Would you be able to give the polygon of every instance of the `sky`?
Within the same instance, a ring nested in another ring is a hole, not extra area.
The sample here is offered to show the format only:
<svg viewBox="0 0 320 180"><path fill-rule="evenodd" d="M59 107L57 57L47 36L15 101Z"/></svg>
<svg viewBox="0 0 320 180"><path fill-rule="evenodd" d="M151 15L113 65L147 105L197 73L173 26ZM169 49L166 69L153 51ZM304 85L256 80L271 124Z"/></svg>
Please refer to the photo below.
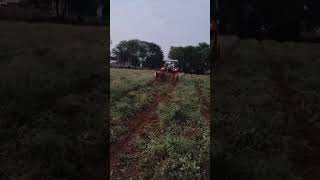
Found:
<svg viewBox="0 0 320 180"><path fill-rule="evenodd" d="M201 42L205 42L209 44L210 40L210 0L110 0L110 32L112 44L110 48L114 48L119 42L123 40L138 39L144 41L153 42L159 45L163 51L166 58L171 46L179 46L196 45Z"/></svg>

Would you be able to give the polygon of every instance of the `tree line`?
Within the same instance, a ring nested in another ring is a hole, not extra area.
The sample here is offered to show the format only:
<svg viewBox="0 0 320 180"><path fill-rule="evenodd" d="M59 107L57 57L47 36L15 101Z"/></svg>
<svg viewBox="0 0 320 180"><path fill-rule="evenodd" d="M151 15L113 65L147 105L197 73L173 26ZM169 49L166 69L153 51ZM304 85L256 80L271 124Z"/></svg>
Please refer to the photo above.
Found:
<svg viewBox="0 0 320 180"><path fill-rule="evenodd" d="M152 42L140 41L142 40L134 39L132 40L125 40L118 43L115 48L112 49L112 58L116 59L120 65L130 65L136 67L142 66L143 67L155 69L159 68L163 65L164 56L163 52L160 46ZM178 60L180 68L182 68L184 72L189 73L193 73L202 74L209 70L210 64L210 45L204 42L197 45L198 46L172 47L171 46L168 56L171 59Z"/></svg>
<svg viewBox="0 0 320 180"><path fill-rule="evenodd" d="M52 9L55 13L56 18L62 20L66 19L71 14L77 14L77 15L80 21L83 16L96 16L97 10L97 8L99 4L103 5L103 13L104 19L109 19L110 9L109 11L110 5L110 1L108 0L23 0L19 3L25 7L31 7L36 11L42 11L47 12Z"/></svg>
<svg viewBox="0 0 320 180"><path fill-rule="evenodd" d="M127 40L121 41L113 50L112 48L112 53L118 61L119 64L124 65L131 65L135 67L141 66L140 65L140 63L143 67L152 68L156 68L161 66L164 56L160 46L152 42L148 42L139 40L137 39L132 39L134 40L130 40L126 41Z"/></svg>
<svg viewBox="0 0 320 180"><path fill-rule="evenodd" d="M236 34L243 37L250 37L265 38L265 37L282 40L293 39L298 39L303 31L311 31L320 26L319 17L320 19L320 1L316 0L280 0L282 1L274 0L224 0L219 2L218 9L214 9L213 2L211 9L211 16L215 13L221 21L220 28L220 32L228 34Z"/></svg>
<svg viewBox="0 0 320 180"><path fill-rule="evenodd" d="M190 73L203 74L208 70L210 69L210 45L204 42L200 43L196 46L175 47L171 47L168 56L170 59L174 59L179 60L179 65L183 70L186 73Z"/></svg>

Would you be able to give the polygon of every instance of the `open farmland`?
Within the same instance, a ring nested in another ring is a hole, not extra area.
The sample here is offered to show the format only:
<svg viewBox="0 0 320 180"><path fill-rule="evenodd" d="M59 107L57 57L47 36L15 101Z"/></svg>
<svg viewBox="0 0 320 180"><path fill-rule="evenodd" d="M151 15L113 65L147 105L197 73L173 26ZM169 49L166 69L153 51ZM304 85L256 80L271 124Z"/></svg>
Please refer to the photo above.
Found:
<svg viewBox="0 0 320 180"><path fill-rule="evenodd" d="M176 179L207 177L208 173L209 151L209 121L208 117L209 101L209 76L185 75L181 74L180 81L174 84L166 82L158 82L154 81L154 71L143 70L111 69L111 149L111 179L139 179L143 178L152 179L168 179L172 178Z"/></svg>
<svg viewBox="0 0 320 180"><path fill-rule="evenodd" d="M212 80L213 94L213 121L214 128L212 141L214 153L213 160L214 178L222 180L232 179L243 180L265 180L276 179L289 180L300 179L313 180L319 177L319 156L319 133L320 123L319 119L320 87L319 74L320 60L320 44L287 42L281 43L274 41L241 40L231 37L227 37L221 41L224 51L222 60Z"/></svg>
<svg viewBox="0 0 320 180"><path fill-rule="evenodd" d="M0 108L0 179L34 180L39 179L53 180L62 179L103 179L106 173L105 166L106 149L104 148L106 143L104 132L106 101L106 87L104 82L106 78L106 45L108 45L108 29L100 27L62 25L44 23L40 24L0 21Z"/></svg>
<svg viewBox="0 0 320 180"><path fill-rule="evenodd" d="M154 72L149 70L134 71L129 69L113 69L112 67L110 75L111 83L110 88L111 86L111 91L110 97L111 95L111 101L114 101L120 98L125 94L130 91L146 86L151 83L151 80L153 80L153 76Z"/></svg>
<svg viewBox="0 0 320 180"><path fill-rule="evenodd" d="M149 70L142 70L116 69L112 68L110 72L111 82L110 88L111 104L110 109L111 117L111 142L116 142L119 137L127 133L129 127L128 123L130 123L129 119L134 117L137 112L144 110L149 106L154 100L153 96L164 88L164 86L152 81L154 72Z"/></svg>

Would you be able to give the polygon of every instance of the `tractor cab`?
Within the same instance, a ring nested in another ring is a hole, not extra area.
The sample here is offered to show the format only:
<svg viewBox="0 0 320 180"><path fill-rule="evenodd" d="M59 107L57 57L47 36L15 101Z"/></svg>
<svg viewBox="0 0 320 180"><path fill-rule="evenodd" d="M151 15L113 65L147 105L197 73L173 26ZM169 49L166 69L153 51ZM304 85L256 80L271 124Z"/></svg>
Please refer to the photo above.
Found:
<svg viewBox="0 0 320 180"><path fill-rule="evenodd" d="M164 62L162 67L161 67L160 71L175 72L179 72L178 61L179 60L165 60L162 62Z"/></svg>
<svg viewBox="0 0 320 180"><path fill-rule="evenodd" d="M163 60L163 65L160 69L160 71L155 72L155 78L157 81L170 82L174 83L178 81L179 77L179 73L178 60L165 60L164 62Z"/></svg>

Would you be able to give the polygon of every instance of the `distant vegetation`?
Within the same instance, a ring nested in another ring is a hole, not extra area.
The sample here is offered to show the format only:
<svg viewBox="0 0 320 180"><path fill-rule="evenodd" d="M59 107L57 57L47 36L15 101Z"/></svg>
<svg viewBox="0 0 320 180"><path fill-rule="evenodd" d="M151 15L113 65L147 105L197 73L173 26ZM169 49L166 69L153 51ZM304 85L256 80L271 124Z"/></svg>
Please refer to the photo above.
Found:
<svg viewBox="0 0 320 180"><path fill-rule="evenodd" d="M208 70L210 69L210 45L206 43L202 42L204 43L200 43L196 46L176 47L171 47L170 50L168 57L172 59L176 59L179 60L179 63L184 72L189 73L203 74L204 73Z"/></svg>
<svg viewBox="0 0 320 180"><path fill-rule="evenodd" d="M156 44L151 42L147 42L136 39L132 40L122 41L112 50L113 59L117 60L118 64L126 66L130 65L134 67L139 67L140 63L143 67L150 68L160 68L163 63L164 57L163 53L160 46ZM203 42L198 44L197 46L175 47L171 47L170 51L168 55L169 59L179 60L179 66L187 73L192 73L203 74L210 69L210 48L209 44Z"/></svg>
<svg viewBox="0 0 320 180"><path fill-rule="evenodd" d="M8 5L8 7L0 7L1 13L0 11L1 18L11 19L26 20L48 21L61 22L84 23L96 23L105 24L109 23L109 13L110 1L106 0L107 1L75 0L77 1L69 0L21 0L17 5L19 6Z"/></svg>
<svg viewBox="0 0 320 180"><path fill-rule="evenodd" d="M214 3L211 3L211 16L213 16L215 12L221 22L219 25L220 32L228 34L236 34L242 37L254 37L259 39L270 38L280 40L296 40L301 38L303 31L311 32L320 26L319 16L320 18L320 2L317 0L280 0L282 1L274 0L246 0L242 1L234 0L218 0L218 10L214 10Z"/></svg>
<svg viewBox="0 0 320 180"><path fill-rule="evenodd" d="M130 65L135 67L139 67L141 63L144 67L153 68L157 68L161 66L162 65L162 61L164 57L163 52L160 46L152 42L148 42L139 40L137 39L132 39L134 40L122 41L113 49L112 48L112 53L115 57L116 60L117 58L118 63L122 65Z"/></svg>

